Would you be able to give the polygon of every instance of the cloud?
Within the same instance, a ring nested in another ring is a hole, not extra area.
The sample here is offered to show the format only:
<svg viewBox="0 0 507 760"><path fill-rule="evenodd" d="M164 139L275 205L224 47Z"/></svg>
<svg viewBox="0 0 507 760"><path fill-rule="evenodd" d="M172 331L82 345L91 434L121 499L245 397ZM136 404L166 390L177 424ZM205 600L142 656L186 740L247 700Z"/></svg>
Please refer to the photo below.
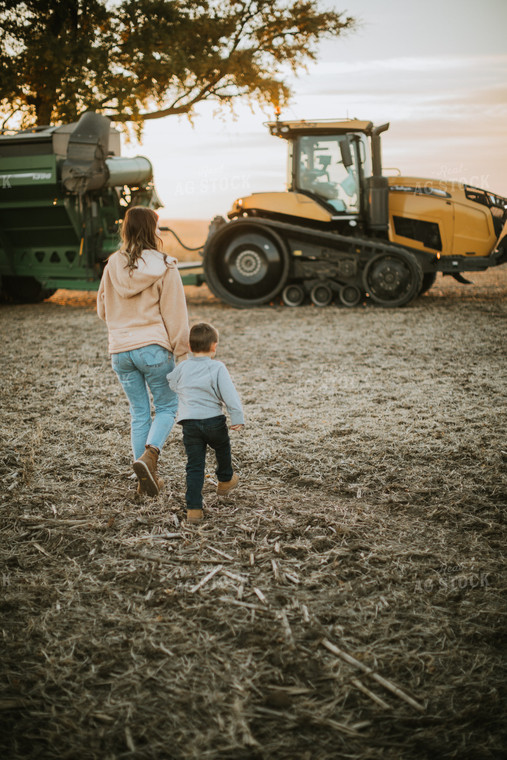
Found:
<svg viewBox="0 0 507 760"><path fill-rule="evenodd" d="M445 101L448 107L459 106L469 108L481 109L485 106L500 107L504 113L507 114L507 86L503 83L479 89L467 90L461 93L447 93L435 96L435 100Z"/></svg>
<svg viewBox="0 0 507 760"><path fill-rule="evenodd" d="M323 75L330 75L364 73L393 71L416 72L428 72L457 71L462 72L467 69L489 69L507 67L507 55L501 55L459 56L445 56L437 57L433 56L397 57L359 61L332 61L318 62L311 67ZM308 73L312 75L312 70Z"/></svg>

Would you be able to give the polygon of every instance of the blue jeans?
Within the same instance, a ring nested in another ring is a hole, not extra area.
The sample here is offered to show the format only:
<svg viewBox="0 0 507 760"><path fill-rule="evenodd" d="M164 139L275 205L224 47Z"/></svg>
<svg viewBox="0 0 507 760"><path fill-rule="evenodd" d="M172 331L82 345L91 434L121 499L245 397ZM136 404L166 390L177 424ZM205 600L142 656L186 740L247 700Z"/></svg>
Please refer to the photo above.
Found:
<svg viewBox="0 0 507 760"><path fill-rule="evenodd" d="M202 509L202 489L204 481L206 449L208 445L215 451L217 464L216 474L219 481L230 481L233 474L230 442L225 415L220 415L215 417L206 419L191 419L182 421L183 433L183 441L187 457L186 474L186 504L188 509Z"/></svg>
<svg viewBox="0 0 507 760"><path fill-rule="evenodd" d="M152 445L161 450L174 424L178 403L176 394L170 389L166 376L175 366L173 355L165 348L154 344L136 349L111 355L112 366L124 390L130 405L131 423L131 440L134 460L140 458L144 452L146 445ZM148 386L153 397L155 413L152 421Z"/></svg>

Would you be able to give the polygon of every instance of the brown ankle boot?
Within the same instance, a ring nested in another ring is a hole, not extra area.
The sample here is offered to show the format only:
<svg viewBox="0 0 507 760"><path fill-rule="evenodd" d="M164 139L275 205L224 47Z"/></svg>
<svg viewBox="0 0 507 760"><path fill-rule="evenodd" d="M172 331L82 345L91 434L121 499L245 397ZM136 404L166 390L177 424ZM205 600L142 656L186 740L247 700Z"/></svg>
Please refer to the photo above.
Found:
<svg viewBox="0 0 507 760"><path fill-rule="evenodd" d="M144 454L137 460L133 464L133 468L138 478L138 492L141 494L146 494L150 496L157 496L164 482L157 477L157 465L159 454L157 449L147 444Z"/></svg>
<svg viewBox="0 0 507 760"><path fill-rule="evenodd" d="M239 481L239 477L237 473L233 473L231 480L227 481L219 481L217 487L217 495L222 496L226 494L237 486Z"/></svg>
<svg viewBox="0 0 507 760"><path fill-rule="evenodd" d="M142 490L141 487L141 483L138 479L137 489L137 493L140 495L146 495L147 492ZM157 484L159 489L159 493L164 487L164 480L161 478L157 478Z"/></svg>
<svg viewBox="0 0 507 760"><path fill-rule="evenodd" d="M187 509L187 522L191 524L200 524L203 520L203 509Z"/></svg>

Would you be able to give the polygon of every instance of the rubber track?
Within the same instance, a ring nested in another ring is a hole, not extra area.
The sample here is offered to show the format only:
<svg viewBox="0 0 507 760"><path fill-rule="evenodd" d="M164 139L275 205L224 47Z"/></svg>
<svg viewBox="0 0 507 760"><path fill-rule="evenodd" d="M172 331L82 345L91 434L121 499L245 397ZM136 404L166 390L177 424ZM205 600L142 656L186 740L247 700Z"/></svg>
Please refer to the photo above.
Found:
<svg viewBox="0 0 507 760"><path fill-rule="evenodd" d="M337 233L313 229L265 218L248 217L231 223L240 226L243 222L247 225L253 225L267 228L279 233L283 231L288 235L297 236L315 244L323 244L335 248L337 253L355 256L365 263L372 257L382 253L394 253L402 251L412 254L421 263L434 259L434 255L391 243L385 243L379 240L354 236L348 236ZM314 260L333 260L333 255L312 256ZM223 226L224 232L231 228Z"/></svg>

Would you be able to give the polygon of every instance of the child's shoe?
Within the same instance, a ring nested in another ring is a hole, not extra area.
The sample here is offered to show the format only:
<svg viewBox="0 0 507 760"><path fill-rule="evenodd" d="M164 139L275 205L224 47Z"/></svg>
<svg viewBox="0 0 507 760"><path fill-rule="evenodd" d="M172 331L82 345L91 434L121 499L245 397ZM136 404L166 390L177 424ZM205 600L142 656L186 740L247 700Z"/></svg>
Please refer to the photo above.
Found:
<svg viewBox="0 0 507 760"><path fill-rule="evenodd" d="M152 446L147 445L144 454L137 460L133 464L133 469L138 478L138 493L142 494L146 494L150 496L157 496L160 490L163 485L163 481L157 477L157 464L159 456L158 450Z"/></svg>
<svg viewBox="0 0 507 760"><path fill-rule="evenodd" d="M235 473L233 473L231 480L227 481L219 481L217 488L217 495L221 496L225 495L238 485L239 480L239 476Z"/></svg>
<svg viewBox="0 0 507 760"><path fill-rule="evenodd" d="M187 522L191 524L197 524L203 521L203 509L187 509Z"/></svg>

